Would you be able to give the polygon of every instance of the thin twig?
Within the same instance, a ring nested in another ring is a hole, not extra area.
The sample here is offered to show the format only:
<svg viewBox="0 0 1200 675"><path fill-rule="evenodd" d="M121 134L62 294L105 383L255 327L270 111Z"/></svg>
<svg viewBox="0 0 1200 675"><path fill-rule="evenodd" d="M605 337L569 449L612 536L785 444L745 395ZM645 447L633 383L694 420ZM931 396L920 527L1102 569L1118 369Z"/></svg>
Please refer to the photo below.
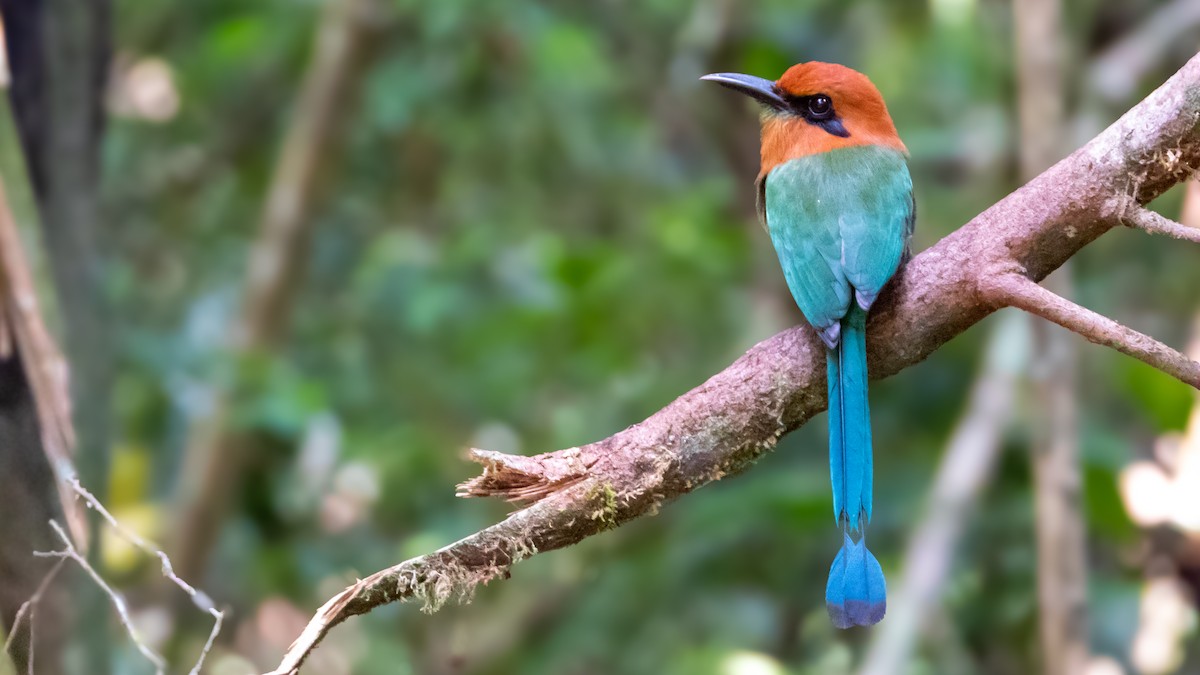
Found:
<svg viewBox="0 0 1200 675"><path fill-rule="evenodd" d="M50 524L65 546L63 550L33 553L39 557L55 557L60 559L48 572L33 595L19 608L4 648L8 650L24 616L28 613L30 625L30 650L29 668L32 675L34 614L42 596L67 559L76 560L111 599L121 619L140 652L156 665L158 674L164 672L167 663L163 658L138 639L123 598L110 587L78 551L56 521L51 520ZM119 522L96 497L76 479L71 479L67 484L71 491L85 502L88 508L95 510L120 537L144 552L159 559L163 576L185 592L197 608L213 617L213 626L194 666L189 671L190 675L198 675L220 632L225 613L217 609L209 596L186 582L175 573L169 557L159 548Z"/></svg>
<svg viewBox="0 0 1200 675"><path fill-rule="evenodd" d="M98 512L119 536L146 553L159 559L163 576L185 592L197 608L213 617L214 621L212 629L195 665L189 672L193 675L198 674L220 630L225 613L217 609L209 596L191 585L177 575L167 554L160 548L152 544L122 524L75 478L68 483L74 492L84 499L88 507Z"/></svg>
<svg viewBox="0 0 1200 675"><path fill-rule="evenodd" d="M20 606L12 622L4 647L5 652L9 651L21 625L22 620L28 615L29 629L27 671L29 675L33 675L34 669L36 611L42 597L58 574L65 563L66 558L60 558L47 572L39 584L33 595Z"/></svg>
<svg viewBox="0 0 1200 675"><path fill-rule="evenodd" d="M1121 222L1127 226L1139 229L1148 233L1166 235L1176 239L1200 244L1200 229L1190 227L1183 225L1144 207L1138 207L1129 210L1122 215Z"/></svg>
<svg viewBox="0 0 1200 675"><path fill-rule="evenodd" d="M985 294L998 305L1016 307L1064 327L1096 344L1107 346L1143 362L1195 388L1200 389L1200 364L1174 349L1146 335L1131 329L1109 318L1071 302L1019 274L1003 274L987 282Z"/></svg>
<svg viewBox="0 0 1200 675"><path fill-rule="evenodd" d="M64 545L63 550L44 552L33 552L36 557L50 557L73 560L85 571L110 599L118 614L120 622L125 628L140 653L155 665L157 675L165 674L166 660L142 641L138 636L124 598L106 582L103 578L88 562L85 557L78 553L67 534L55 520L50 520L49 523Z"/></svg>

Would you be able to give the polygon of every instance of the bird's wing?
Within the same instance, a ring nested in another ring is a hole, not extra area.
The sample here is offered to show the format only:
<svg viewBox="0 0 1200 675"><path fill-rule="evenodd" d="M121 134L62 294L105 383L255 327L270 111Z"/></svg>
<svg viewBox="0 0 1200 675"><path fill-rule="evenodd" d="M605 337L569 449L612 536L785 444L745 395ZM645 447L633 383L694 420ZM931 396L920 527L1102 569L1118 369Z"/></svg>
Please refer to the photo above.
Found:
<svg viewBox="0 0 1200 675"><path fill-rule="evenodd" d="M822 332L838 322L846 313L853 296L863 308L869 308L901 262L911 236L914 210L911 181L904 158L897 150L875 146L860 146L829 151L788 161L774 168L766 177L764 196L767 223L791 292L808 321Z"/></svg>
<svg viewBox="0 0 1200 675"><path fill-rule="evenodd" d="M772 169L766 177L764 197L767 226L791 293L808 322L820 331L830 346L836 345L836 334L828 334L847 312L851 299L851 287L843 269L838 207L839 199L828 190L828 180L822 173L821 160L815 155L786 162Z"/></svg>
<svg viewBox="0 0 1200 675"><path fill-rule="evenodd" d="M910 175L902 155L891 148L859 148L858 157L851 159L858 166L850 172L856 179L847 181L845 198L846 208L841 217L841 234L844 246L843 264L846 276L855 289L858 304L868 310L889 279L894 275L907 251L915 222L915 206Z"/></svg>

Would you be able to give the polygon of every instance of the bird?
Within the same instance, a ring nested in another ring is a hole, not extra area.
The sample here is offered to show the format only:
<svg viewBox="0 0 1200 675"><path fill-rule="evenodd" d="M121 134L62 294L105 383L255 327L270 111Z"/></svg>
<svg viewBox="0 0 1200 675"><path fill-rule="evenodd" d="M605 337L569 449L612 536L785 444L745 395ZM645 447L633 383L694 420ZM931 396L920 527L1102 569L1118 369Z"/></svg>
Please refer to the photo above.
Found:
<svg viewBox="0 0 1200 675"><path fill-rule="evenodd" d="M882 289L909 257L916 208L906 146L901 141L880 92L866 75L843 65L813 61L794 65L775 81L738 73L713 73L701 78L749 96L761 104L761 166L755 183L758 216L764 222L794 300L825 346L828 400L829 454L835 521L842 529L841 547L832 563L826 587L826 606L833 624L841 629L877 624L886 613L886 582L879 562L866 546L866 529L872 515L873 459L867 384L866 319Z"/></svg>

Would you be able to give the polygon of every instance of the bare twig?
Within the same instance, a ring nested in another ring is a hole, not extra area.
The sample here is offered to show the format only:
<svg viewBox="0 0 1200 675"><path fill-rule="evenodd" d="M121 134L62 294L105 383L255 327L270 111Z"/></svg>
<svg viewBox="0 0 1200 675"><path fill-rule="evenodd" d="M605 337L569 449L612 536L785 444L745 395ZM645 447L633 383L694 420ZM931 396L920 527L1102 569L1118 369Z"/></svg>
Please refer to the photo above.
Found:
<svg viewBox="0 0 1200 675"><path fill-rule="evenodd" d="M988 281L986 293L997 305L1016 307L1066 328L1097 344L1109 347L1143 362L1200 390L1200 364L1174 349L1152 338L1129 328L1109 318L1082 307L1059 296L1026 277L1018 274L1002 274Z"/></svg>
<svg viewBox="0 0 1200 675"><path fill-rule="evenodd" d="M75 548L67 534L56 521L50 520L50 525L61 540L64 548L56 551L34 552L36 557L50 557L73 560L88 574L99 588L107 595L117 612L121 623L129 634L139 652L148 660L154 664L158 675L165 673L166 660L141 640L138 636L124 598L105 581L102 577Z"/></svg>
<svg viewBox="0 0 1200 675"><path fill-rule="evenodd" d="M62 550L47 552L35 552L34 556L59 558L58 562L48 571L35 592L19 609L5 645L8 650L22 620L27 614L30 627L29 672L33 672L34 619L37 605L66 560L75 560L108 596L117 610L122 623L127 629L140 652L156 665L159 673L165 672L165 660L141 641L135 633L123 598L103 580L99 574L78 551L55 520L51 520L50 525L64 545ZM159 559L163 576L186 593L197 608L213 617L213 626L190 675L198 675L221 629L225 613L217 609L208 595L192 586L177 575L166 553L118 521L97 498L76 479L72 478L67 484L72 493L82 499L88 508L93 510L123 539L144 552Z"/></svg>
<svg viewBox="0 0 1200 675"><path fill-rule="evenodd" d="M899 583L889 593L888 620L875 631L860 675L889 675L903 671L918 636L927 623L950 570L957 546L974 506L991 475L996 458L1000 455L1005 430L1012 417L1017 381L1028 359L1030 335L1028 318L1016 311L1002 317L990 336L982 369L973 387L963 415L953 431L941 462L922 518L910 538Z"/></svg>
<svg viewBox="0 0 1200 675"><path fill-rule="evenodd" d="M1200 229L1185 226L1144 207L1134 207L1124 214L1122 220L1123 224L1142 230L1149 233L1166 235L1176 239L1200 244Z"/></svg>
<svg viewBox="0 0 1200 675"><path fill-rule="evenodd" d="M212 616L214 620L212 629L195 665L189 672L194 675L199 672L221 628L225 613L217 609L209 596L191 585L177 575L167 554L160 548L152 544L122 524L76 479L72 479L69 484L73 491L81 497L90 508L98 512L105 521L124 539L144 552L160 560L162 576L185 592L199 610Z"/></svg>
<svg viewBox="0 0 1200 675"><path fill-rule="evenodd" d="M33 675L34 671L36 612L43 596L59 573L65 562L66 558L60 558L47 572L39 584L34 594L20 606L15 616L4 646L4 651L9 652L23 620L27 617L29 624L27 671L29 675Z"/></svg>

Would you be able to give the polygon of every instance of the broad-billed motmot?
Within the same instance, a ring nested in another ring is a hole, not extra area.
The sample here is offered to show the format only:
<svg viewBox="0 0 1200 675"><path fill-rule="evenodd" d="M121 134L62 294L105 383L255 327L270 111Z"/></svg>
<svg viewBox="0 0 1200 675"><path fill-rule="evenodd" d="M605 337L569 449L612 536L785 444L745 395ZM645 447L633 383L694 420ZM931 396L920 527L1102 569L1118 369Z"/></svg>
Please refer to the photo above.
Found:
<svg viewBox="0 0 1200 675"><path fill-rule="evenodd" d="M886 591L882 568L866 546L864 534L872 512L872 448L867 389L866 318L871 306L907 255L916 213L907 162L906 153L880 93L866 76L841 65L812 62L793 66L776 82L743 74L719 73L702 77L752 97L763 105L760 172L756 182L759 215L764 220L794 299L827 348L829 452L835 518L843 530L843 544L832 565L826 589L826 608L838 628L878 623L886 610ZM857 543L850 535L860 533Z"/></svg>

